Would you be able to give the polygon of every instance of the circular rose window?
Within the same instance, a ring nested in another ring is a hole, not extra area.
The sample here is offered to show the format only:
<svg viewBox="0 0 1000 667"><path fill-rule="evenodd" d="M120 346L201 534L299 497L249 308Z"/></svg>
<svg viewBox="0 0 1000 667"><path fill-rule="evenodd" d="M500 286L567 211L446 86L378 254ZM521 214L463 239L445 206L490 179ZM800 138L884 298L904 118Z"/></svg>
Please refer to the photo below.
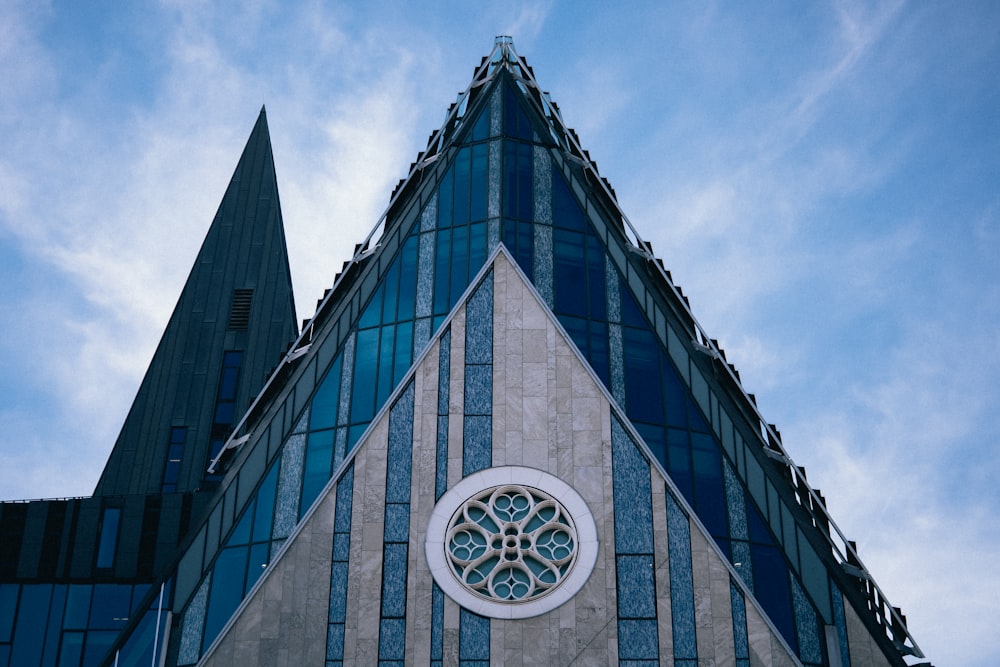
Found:
<svg viewBox="0 0 1000 667"><path fill-rule="evenodd" d="M597 543L593 519L584 501L571 487L552 475L533 469L517 467L503 467L485 470L466 477L441 498L428 525L426 552L433 576L440 587L461 605L484 615L505 618L523 618L537 615L561 605L580 589L588 577L596 559Z"/></svg>

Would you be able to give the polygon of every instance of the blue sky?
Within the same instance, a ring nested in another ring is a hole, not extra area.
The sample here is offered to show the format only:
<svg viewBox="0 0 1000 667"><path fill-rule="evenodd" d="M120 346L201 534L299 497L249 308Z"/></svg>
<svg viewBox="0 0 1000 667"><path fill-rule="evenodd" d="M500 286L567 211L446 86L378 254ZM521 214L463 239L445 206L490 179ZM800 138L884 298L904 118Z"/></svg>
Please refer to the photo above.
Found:
<svg viewBox="0 0 1000 667"><path fill-rule="evenodd" d="M342 263L377 220L391 192L497 35L510 34L614 188L626 213L682 286L705 330L718 339L798 465L803 465L890 600L907 614L911 630L928 657L939 664L992 666L999 645L994 618L1000 582L993 559L1000 547L1000 500L995 422L1000 407L1000 3L980 2L663 3L433 3L422 9L403 3L243 2L82 3L9 0L0 4L0 333L0 499L90 494L262 103L267 105L300 318L306 318Z"/></svg>

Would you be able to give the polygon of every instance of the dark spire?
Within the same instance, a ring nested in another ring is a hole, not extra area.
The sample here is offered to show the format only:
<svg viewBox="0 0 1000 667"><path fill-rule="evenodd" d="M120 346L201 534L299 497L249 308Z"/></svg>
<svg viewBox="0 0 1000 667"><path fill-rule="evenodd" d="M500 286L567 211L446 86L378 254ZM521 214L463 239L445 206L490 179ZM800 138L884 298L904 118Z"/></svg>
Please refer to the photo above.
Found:
<svg viewBox="0 0 1000 667"><path fill-rule="evenodd" d="M297 333L291 279L266 114L262 109L130 410L94 494L103 495L192 491L215 482L204 474L214 446L220 446L263 383L268 372Z"/></svg>

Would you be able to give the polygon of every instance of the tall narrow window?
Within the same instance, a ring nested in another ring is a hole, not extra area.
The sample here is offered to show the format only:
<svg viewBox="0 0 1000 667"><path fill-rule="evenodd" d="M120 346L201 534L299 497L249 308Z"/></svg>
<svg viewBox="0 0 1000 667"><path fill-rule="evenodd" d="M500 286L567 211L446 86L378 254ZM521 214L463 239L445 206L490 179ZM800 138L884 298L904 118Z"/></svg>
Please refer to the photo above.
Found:
<svg viewBox="0 0 1000 667"><path fill-rule="evenodd" d="M243 356L243 351L226 351L223 356L223 362L221 370L210 438L210 443L206 468L221 451L226 440L230 435L235 417L238 385ZM210 474L206 472L203 479L207 481L214 482L221 480L221 474Z"/></svg>
<svg viewBox="0 0 1000 667"><path fill-rule="evenodd" d="M118 538L121 508L107 507L103 509L96 564L97 569L109 569L113 567Z"/></svg>
<svg viewBox="0 0 1000 667"><path fill-rule="evenodd" d="M171 428L166 461L161 489L162 493L172 493L176 491L182 459L183 457L187 428L183 426L176 426Z"/></svg>

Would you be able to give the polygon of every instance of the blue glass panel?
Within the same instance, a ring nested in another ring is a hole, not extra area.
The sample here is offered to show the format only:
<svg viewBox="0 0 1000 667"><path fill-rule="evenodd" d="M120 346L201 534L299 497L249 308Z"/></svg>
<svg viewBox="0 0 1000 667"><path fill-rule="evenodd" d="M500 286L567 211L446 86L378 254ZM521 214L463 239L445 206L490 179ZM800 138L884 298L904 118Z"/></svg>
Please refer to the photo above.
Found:
<svg viewBox="0 0 1000 667"><path fill-rule="evenodd" d="M667 428L668 470L672 479L689 502L693 504L694 500L692 475L691 454L689 446L689 434L686 430Z"/></svg>
<svg viewBox="0 0 1000 667"><path fill-rule="evenodd" d="M49 614L45 639L46 648L43 658L42 667L55 667L56 658L55 649L58 645L61 632L60 624L63 617L68 587L64 584L58 584L54 586L49 609ZM38 621L44 623L43 618Z"/></svg>
<svg viewBox="0 0 1000 667"><path fill-rule="evenodd" d="M684 385L676 370L665 353L661 352L661 364L664 370L663 375L663 389L667 421L668 425L686 429L688 425L687 397Z"/></svg>
<svg viewBox="0 0 1000 667"><path fill-rule="evenodd" d="M243 594L245 596L264 572L269 562L269 557L270 543L260 543L250 547L246 582Z"/></svg>
<svg viewBox="0 0 1000 667"><path fill-rule="evenodd" d="M374 408L376 373L378 354L379 329L368 329L357 332L357 346L355 356L355 368L353 378L353 392L351 410L351 422L370 421L374 415Z"/></svg>
<svg viewBox="0 0 1000 667"><path fill-rule="evenodd" d="M228 402L219 402L216 406L213 423L231 425L234 417L235 407L234 403Z"/></svg>
<svg viewBox="0 0 1000 667"><path fill-rule="evenodd" d="M608 324L592 320L589 323L590 332L589 343L589 353L588 358L593 369L606 387L610 387L610 353Z"/></svg>
<svg viewBox="0 0 1000 667"><path fill-rule="evenodd" d="M468 284L468 241L469 231L467 227L457 227L452 230L451 267L451 275L449 305L456 303Z"/></svg>
<svg viewBox="0 0 1000 667"><path fill-rule="evenodd" d="M89 585L70 585L67 593L67 597L63 627L67 629L86 629L88 626L88 621L91 598L92 587Z"/></svg>
<svg viewBox="0 0 1000 667"><path fill-rule="evenodd" d="M118 635L116 631L91 631L87 633L84 652L83 667L97 667L100 663L101 659L106 656Z"/></svg>
<svg viewBox="0 0 1000 667"><path fill-rule="evenodd" d="M390 265L383 278L383 299L383 305L380 323L390 323L396 320L399 292L400 261L398 257Z"/></svg>
<svg viewBox="0 0 1000 667"><path fill-rule="evenodd" d="M417 273L417 259L419 244L419 238L417 233L413 233L407 239L401 252L400 261L400 284L397 317L400 321L414 319L416 299Z"/></svg>
<svg viewBox="0 0 1000 667"><path fill-rule="evenodd" d="M19 588L18 584L2 583L0 586L0 643L10 641L12 636L15 611L17 607ZM86 606L84 612L83 626L79 627L85 627L86 621ZM85 587L88 589L88 606L89 604L89 587Z"/></svg>
<svg viewBox="0 0 1000 667"><path fill-rule="evenodd" d="M504 133L511 136L528 140L532 139L532 129L530 121L527 115L517 100L518 96L508 85L504 92Z"/></svg>
<svg viewBox="0 0 1000 667"><path fill-rule="evenodd" d="M254 514L255 505L255 501L252 500L247 506L243 514L226 543L227 545L232 546L249 543L251 538L252 518Z"/></svg>
<svg viewBox="0 0 1000 667"><path fill-rule="evenodd" d="M128 585L108 584L96 584L93 588L93 593L88 628L93 629L111 630L123 628L130 615L132 587Z"/></svg>
<svg viewBox="0 0 1000 667"><path fill-rule="evenodd" d="M469 222L469 201L471 157L470 147L464 147L459 150L454 163L455 172L453 222L454 225L463 225Z"/></svg>
<svg viewBox="0 0 1000 667"><path fill-rule="evenodd" d="M647 328L648 324L633 295L626 282L623 279L620 283L621 315L623 324L627 326Z"/></svg>
<svg viewBox="0 0 1000 667"><path fill-rule="evenodd" d="M247 569L248 547L232 547L223 549L219 554L213 569L211 588L202 645L202 652L211 644L242 600Z"/></svg>
<svg viewBox="0 0 1000 667"><path fill-rule="evenodd" d="M791 596L789 585L789 573L783 556L776 547L752 544L751 548L752 554L755 595L769 617L793 650L797 652L797 644L794 632L794 627Z"/></svg>
<svg viewBox="0 0 1000 667"><path fill-rule="evenodd" d="M413 334L413 321L407 321L397 325L394 356L394 368L392 386L396 386L409 369L412 362Z"/></svg>
<svg viewBox="0 0 1000 667"><path fill-rule="evenodd" d="M692 431L704 432L706 433L710 431L710 429L704 417L694 401L689 401L689 424Z"/></svg>
<svg viewBox="0 0 1000 667"><path fill-rule="evenodd" d="M450 307L449 297L450 299L449 280L450 275L449 266L449 260L451 248L451 231L447 229L440 229L436 234L435 268L434 279L434 314L444 314L448 312ZM435 328L439 325L435 322Z"/></svg>
<svg viewBox="0 0 1000 667"><path fill-rule="evenodd" d="M310 433L308 437L300 509L300 516L306 512L330 478L334 446L334 429Z"/></svg>
<svg viewBox="0 0 1000 667"><path fill-rule="evenodd" d="M157 613L155 609L144 613L139 624L131 633L127 642L121 649L117 665L158 665L158 661L154 663L153 658L155 649L154 645L158 638L162 642L163 634L163 627L166 621L166 614L161 615L161 628L156 628Z"/></svg>
<svg viewBox="0 0 1000 667"><path fill-rule="evenodd" d="M707 451L695 448L692 452L695 480L695 506L699 517L713 536L728 536L728 524L724 485L722 478L720 455L718 449Z"/></svg>
<svg viewBox="0 0 1000 667"><path fill-rule="evenodd" d="M59 667L79 667L82 657L85 632L64 632L62 635L62 640L59 657ZM0 664L6 664L1 661Z"/></svg>
<svg viewBox="0 0 1000 667"><path fill-rule="evenodd" d="M337 409L340 404L340 365L343 357L338 354L313 398L309 416L309 430L314 431L324 428L330 428L337 425Z"/></svg>
<svg viewBox="0 0 1000 667"><path fill-rule="evenodd" d="M348 437L347 446L349 451L354 447L367 429L369 421L364 423L350 427L348 431Z"/></svg>
<svg viewBox="0 0 1000 667"><path fill-rule="evenodd" d="M469 270L470 276L474 276L482 267L485 261L487 254L487 223L476 223L470 226L470 235L469 242L470 246L469 265Z"/></svg>
<svg viewBox="0 0 1000 667"><path fill-rule="evenodd" d="M750 539L754 542L770 545L777 545L773 534L754 503L747 497L746 507L747 513L747 518L750 530Z"/></svg>
<svg viewBox="0 0 1000 667"><path fill-rule="evenodd" d="M554 225L582 231L586 229L585 220L583 213L576 199L562 175L557 171L553 169L553 203Z"/></svg>
<svg viewBox="0 0 1000 667"><path fill-rule="evenodd" d="M444 176L439 186L438 211L438 229L452 226L452 215L453 187L455 166L453 162Z"/></svg>
<svg viewBox="0 0 1000 667"><path fill-rule="evenodd" d="M120 508L113 508L107 507L103 511L96 564L96 568L109 568L113 567L118 538L119 521L121 514Z"/></svg>
<svg viewBox="0 0 1000 667"><path fill-rule="evenodd" d="M472 146L470 206L470 219L474 221L487 219L488 174L488 158L489 146L485 143ZM483 114L480 121L487 119L487 115Z"/></svg>
<svg viewBox="0 0 1000 667"><path fill-rule="evenodd" d="M488 138L490 126L490 106L487 104L481 111L479 117L477 118L469 139L471 141L476 141Z"/></svg>
<svg viewBox="0 0 1000 667"><path fill-rule="evenodd" d="M253 542L266 541L270 539L277 481L280 459L276 459L257 492L256 506L253 530Z"/></svg>
<svg viewBox="0 0 1000 667"><path fill-rule="evenodd" d="M236 389L239 372L239 367L223 367L221 375L219 393L219 400L223 400L230 401L235 400L236 394Z"/></svg>
<svg viewBox="0 0 1000 667"><path fill-rule="evenodd" d="M359 329L364 329L373 327L379 325L381 320L382 305L385 289L383 282L375 292L362 314L358 325Z"/></svg>
<svg viewBox="0 0 1000 667"><path fill-rule="evenodd" d="M393 389L393 375L392 371L395 342L395 325L389 324L381 328L381 337L379 347L378 376L378 389L376 395L376 406L382 406Z"/></svg>
<svg viewBox="0 0 1000 667"><path fill-rule="evenodd" d="M586 286L586 275L584 261L584 235L579 233L556 228L554 232L555 311L586 318L588 312L588 298ZM603 292L600 297L603 301Z"/></svg>
<svg viewBox="0 0 1000 667"><path fill-rule="evenodd" d="M623 329L623 348L629 352L624 356L625 366L627 413L633 420L647 422L663 422L663 404L660 389L662 385L659 374L659 349L654 336L648 329L638 329L627 327Z"/></svg>
<svg viewBox="0 0 1000 667"><path fill-rule="evenodd" d="M11 665L37 665L41 658L42 649L44 645L45 622L50 604L52 585L26 585L22 587L18 611L18 616L14 632L14 640L11 652Z"/></svg>
<svg viewBox="0 0 1000 667"><path fill-rule="evenodd" d="M589 314L591 318L598 320L607 320L606 280L605 275L605 253L600 243L594 235L591 233L586 235L586 265L589 302Z"/></svg>
<svg viewBox="0 0 1000 667"><path fill-rule="evenodd" d="M567 332L574 343L585 357L589 357L590 352L589 345L588 324L586 319L562 315L559 320L563 327Z"/></svg>
<svg viewBox="0 0 1000 667"><path fill-rule="evenodd" d="M665 470L667 467L667 456L665 434L663 427L658 424L647 424L639 422L634 422L633 425L649 448L656 459L663 465Z"/></svg>

